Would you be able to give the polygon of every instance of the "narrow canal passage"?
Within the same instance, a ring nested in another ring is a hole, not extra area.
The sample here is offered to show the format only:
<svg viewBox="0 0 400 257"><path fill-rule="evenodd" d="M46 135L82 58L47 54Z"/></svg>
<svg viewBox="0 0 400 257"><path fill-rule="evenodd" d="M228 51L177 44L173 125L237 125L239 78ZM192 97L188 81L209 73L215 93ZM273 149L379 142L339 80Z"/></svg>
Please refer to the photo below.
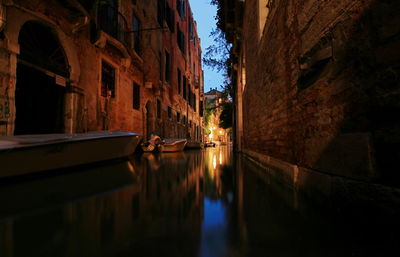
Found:
<svg viewBox="0 0 400 257"><path fill-rule="evenodd" d="M27 182L0 186L0 256L9 257L31 256L49 257L134 256L318 256L391 256L398 251L398 229L391 224L370 219L366 212L364 218L339 216L311 206L301 199L296 192L274 182L270 177L263 175L256 166L241 156L233 154L228 145L199 151L192 151L159 155L147 154L133 157L130 161L120 161L106 164L100 167L75 170L71 173Z"/></svg>

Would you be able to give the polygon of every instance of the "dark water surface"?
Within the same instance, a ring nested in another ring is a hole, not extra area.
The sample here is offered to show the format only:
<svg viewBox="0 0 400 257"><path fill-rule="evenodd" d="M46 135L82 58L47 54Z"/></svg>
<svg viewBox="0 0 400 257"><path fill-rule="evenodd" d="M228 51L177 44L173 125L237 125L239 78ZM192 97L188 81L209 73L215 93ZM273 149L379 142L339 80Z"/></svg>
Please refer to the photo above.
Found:
<svg viewBox="0 0 400 257"><path fill-rule="evenodd" d="M239 155L234 155L228 145L199 151L192 151L159 155L145 154L133 157L130 161L120 161L52 177L0 186L0 257L7 257L48 257L135 256L356 256L399 256L400 232L394 223L380 219L376 219L366 211L356 215L330 211L311 205L299 197L297 193L278 184L268 177L260 174L260 169Z"/></svg>

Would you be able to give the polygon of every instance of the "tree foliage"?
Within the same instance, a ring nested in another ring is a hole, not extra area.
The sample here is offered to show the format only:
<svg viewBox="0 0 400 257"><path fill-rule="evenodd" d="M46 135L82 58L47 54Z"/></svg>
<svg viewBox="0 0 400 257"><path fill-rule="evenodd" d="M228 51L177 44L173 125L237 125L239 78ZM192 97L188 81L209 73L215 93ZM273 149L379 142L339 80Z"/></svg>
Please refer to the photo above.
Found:
<svg viewBox="0 0 400 257"><path fill-rule="evenodd" d="M231 101L226 101L228 102L223 102L221 105L222 110L220 116L220 121L219 126L224 129L228 129L232 127L233 107L233 105Z"/></svg>
<svg viewBox="0 0 400 257"><path fill-rule="evenodd" d="M214 105L213 104L210 100L206 100L205 103L204 121L206 128L210 122L212 115L216 114L215 113L215 108L211 106L216 106Z"/></svg>
<svg viewBox="0 0 400 257"><path fill-rule="evenodd" d="M220 123L220 127L227 129L232 127L232 122L233 108L231 100L234 96L232 88L232 83L230 75L230 67L232 66L231 49L231 45L227 42L224 30L224 22L223 20L224 16L222 15L223 9L222 0L211 0L211 4L217 6L216 24L217 28L212 31L210 35L213 39L214 44L207 47L204 55L203 62L204 64L214 70L223 74L224 78L224 84L220 85L223 89L223 97L225 101L218 107L221 108Z"/></svg>
<svg viewBox="0 0 400 257"><path fill-rule="evenodd" d="M221 30L217 28L212 31L210 35L213 39L214 44L207 47L204 56L203 61L205 65L218 72L222 72L225 77L227 76L227 70L229 62L230 45L226 42L224 34Z"/></svg>

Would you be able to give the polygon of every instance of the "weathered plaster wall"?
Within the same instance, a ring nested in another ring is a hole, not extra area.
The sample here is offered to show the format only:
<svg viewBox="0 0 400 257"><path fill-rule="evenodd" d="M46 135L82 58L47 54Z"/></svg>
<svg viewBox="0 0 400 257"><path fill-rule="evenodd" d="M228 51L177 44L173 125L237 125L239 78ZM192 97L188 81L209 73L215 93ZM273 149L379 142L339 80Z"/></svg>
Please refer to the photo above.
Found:
<svg viewBox="0 0 400 257"><path fill-rule="evenodd" d="M132 45L126 45L103 31L94 31L95 17L87 17L90 21L86 23L84 17L57 1L53 2L37 0L33 1L9 1L5 7L7 11L7 22L0 41L0 120L0 135L13 135L15 114L14 94L16 81L16 68L19 49L18 40L19 30L25 22L34 20L49 28L59 40L64 51L69 65L70 73L65 101L65 132L80 132L107 129L114 130L126 130L141 133L146 137L153 130L157 130L167 137L186 137L188 129L188 123L177 122L176 111L180 111L181 117L188 115L191 121L201 127L201 120L198 109L195 114L191 108L187 109L187 102L178 94L177 81L177 66L181 69L183 75L191 79L193 71L188 63L188 51L198 51L199 44L189 47L188 27L189 9L187 4L186 17L180 21L180 26L186 36L186 52L183 56L178 47L176 31L162 30L141 31L140 53L136 53ZM119 11L124 15L130 30L133 14L140 19L141 29L155 28L159 27L157 20L157 0L133 3L129 1L120 1ZM115 91L115 96L108 99L101 95L101 64L103 60L113 66L116 72ZM171 53L171 78L170 83L166 83L160 73L164 74L164 52L165 48ZM140 85L140 109L133 109L133 83ZM169 1L177 22L179 16L176 10L176 1ZM197 56L192 61L196 62L197 73L201 73L201 59ZM161 101L162 116L157 119L157 99ZM173 116L169 118L167 112L168 105L173 109ZM200 97L200 89L198 89L197 102ZM148 104L149 114L147 114L146 104Z"/></svg>

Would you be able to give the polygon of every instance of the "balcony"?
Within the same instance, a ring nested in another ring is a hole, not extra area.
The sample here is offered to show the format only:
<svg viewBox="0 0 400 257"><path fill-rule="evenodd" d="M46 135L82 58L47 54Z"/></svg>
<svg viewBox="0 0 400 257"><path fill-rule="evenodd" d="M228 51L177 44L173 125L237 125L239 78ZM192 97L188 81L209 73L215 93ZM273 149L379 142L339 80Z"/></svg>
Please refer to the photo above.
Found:
<svg viewBox="0 0 400 257"><path fill-rule="evenodd" d="M131 37L127 31L129 31L127 22L124 16L114 7L110 5L99 5L97 8L97 24L99 29L123 43L125 46L129 48L131 44Z"/></svg>

